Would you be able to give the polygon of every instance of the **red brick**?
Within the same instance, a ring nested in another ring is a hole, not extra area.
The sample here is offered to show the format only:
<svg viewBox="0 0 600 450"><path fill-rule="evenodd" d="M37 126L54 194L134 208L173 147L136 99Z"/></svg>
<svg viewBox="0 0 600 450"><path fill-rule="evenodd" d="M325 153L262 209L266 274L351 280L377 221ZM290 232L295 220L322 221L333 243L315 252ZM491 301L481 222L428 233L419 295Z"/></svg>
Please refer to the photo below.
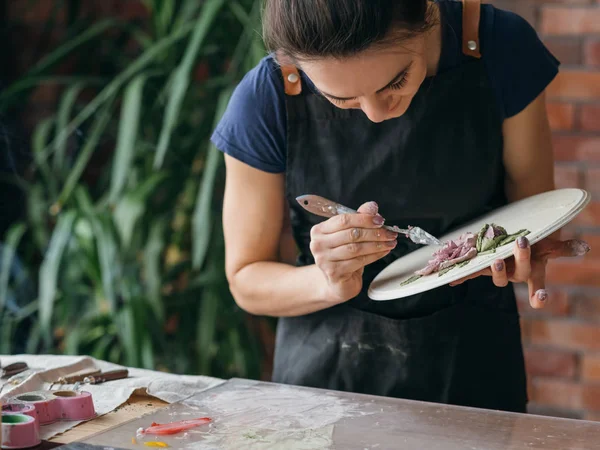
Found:
<svg viewBox="0 0 600 450"><path fill-rule="evenodd" d="M531 328L531 322L529 319L521 318L520 321L521 335L522 341L527 344L530 340Z"/></svg>
<svg viewBox="0 0 600 450"><path fill-rule="evenodd" d="M553 288L549 288L549 297L550 299L545 307L540 309L536 309L532 308L529 302L529 297L527 285L523 284L515 286L515 290L517 299L517 304L520 314L527 317L554 316L568 316L570 312L570 300L567 291Z"/></svg>
<svg viewBox="0 0 600 450"><path fill-rule="evenodd" d="M529 376L545 376L571 378L575 376L577 369L577 357L575 353L531 348L525 349L525 355L526 369Z"/></svg>
<svg viewBox="0 0 600 450"><path fill-rule="evenodd" d="M574 410L585 409L592 411L600 411L600 385L590 384L581 384L573 381L544 378L538 378L533 380L531 394L531 401L538 404Z"/></svg>
<svg viewBox="0 0 600 450"><path fill-rule="evenodd" d="M600 202L590 202L586 207L574 220L574 223L579 225L586 226L598 226L600 223ZM600 251L600 249L592 249L590 253L597 251Z"/></svg>
<svg viewBox="0 0 600 450"><path fill-rule="evenodd" d="M582 46L580 38L568 37L547 37L542 40L548 49L563 65L580 65L582 62Z"/></svg>
<svg viewBox="0 0 600 450"><path fill-rule="evenodd" d="M32 91L29 101L34 105L47 104L53 105L57 101L60 91L60 86L56 84L41 84Z"/></svg>
<svg viewBox="0 0 600 450"><path fill-rule="evenodd" d="M597 168L587 168L585 171L585 183L584 188L589 191L593 193L600 193L600 168L596 167Z"/></svg>
<svg viewBox="0 0 600 450"><path fill-rule="evenodd" d="M139 1L131 0L119 4L120 8L118 15L122 18L126 20L145 18L149 16L149 10L143 2Z"/></svg>
<svg viewBox="0 0 600 450"><path fill-rule="evenodd" d="M600 354L593 355L585 354L582 359L581 376L583 380L596 382L600 381Z"/></svg>
<svg viewBox="0 0 600 450"><path fill-rule="evenodd" d="M530 337L531 343L537 346L550 346L562 349L577 350L600 350L600 327L594 324L590 324L572 320L556 319L532 319L529 324L530 328Z"/></svg>
<svg viewBox="0 0 600 450"><path fill-rule="evenodd" d="M600 322L600 295L584 294L580 294L573 299L572 306L573 315L589 322Z"/></svg>
<svg viewBox="0 0 600 450"><path fill-rule="evenodd" d="M596 38L595 39L589 38L585 43L583 50L584 60L584 64L588 66L595 67L600 67L600 39Z"/></svg>
<svg viewBox="0 0 600 450"><path fill-rule="evenodd" d="M533 380L531 384L530 400L541 405L552 406L561 408L576 409L580 409L584 407L583 396L584 389L582 385L571 381L556 380L550 379L539 378Z"/></svg>
<svg viewBox="0 0 600 450"><path fill-rule="evenodd" d="M592 250L586 255L586 259L600 259L600 234L585 234L580 237L585 241L591 246Z"/></svg>
<svg viewBox="0 0 600 450"><path fill-rule="evenodd" d="M574 114L575 108L573 104L567 103L549 102L547 106L547 112L551 128L556 131L572 130L574 121Z"/></svg>
<svg viewBox="0 0 600 450"><path fill-rule="evenodd" d="M548 284L565 285L574 285L600 287L600 260L592 258L589 256L584 259L575 261L569 260L567 258L549 261L546 271Z"/></svg>
<svg viewBox="0 0 600 450"><path fill-rule="evenodd" d="M552 99L576 99L581 100L600 99L600 72L588 72L580 70L565 70L560 72L547 88L548 97Z"/></svg>
<svg viewBox="0 0 600 450"><path fill-rule="evenodd" d="M556 164L554 172L555 182L557 188L573 188L580 187L580 171L578 167L573 165L560 164Z"/></svg>
<svg viewBox="0 0 600 450"><path fill-rule="evenodd" d="M587 104L585 105L581 105L580 122L580 126L582 130L587 131L600 131L600 105L596 104Z"/></svg>
<svg viewBox="0 0 600 450"><path fill-rule="evenodd" d="M554 135L552 139L554 154L556 161L600 161L600 136L587 136L565 135Z"/></svg>
<svg viewBox="0 0 600 450"><path fill-rule="evenodd" d="M545 34L564 35L578 35L588 33L600 33L600 9L592 7L544 7L541 12L541 32Z"/></svg>
<svg viewBox="0 0 600 450"><path fill-rule="evenodd" d="M63 23L66 19L66 9L64 5L60 5L54 0L38 0L35 2L11 1L7 2L8 8L8 16L13 20L42 27L50 21L57 23Z"/></svg>

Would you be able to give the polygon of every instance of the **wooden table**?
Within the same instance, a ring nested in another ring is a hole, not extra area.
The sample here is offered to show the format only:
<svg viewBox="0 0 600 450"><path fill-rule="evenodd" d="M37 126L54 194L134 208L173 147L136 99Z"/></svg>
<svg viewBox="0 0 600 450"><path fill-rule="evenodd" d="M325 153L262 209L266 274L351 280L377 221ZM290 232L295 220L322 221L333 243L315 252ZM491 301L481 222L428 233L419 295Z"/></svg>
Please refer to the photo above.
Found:
<svg viewBox="0 0 600 450"><path fill-rule="evenodd" d="M399 448L405 450L590 450L600 448L600 423L503 412L307 388L246 380L234 379L164 408L159 408L145 417L128 421L104 433L85 439L81 443L95 446L100 450L108 447L138 450L149 440L156 440L156 436L142 437L132 440L139 428L147 427L150 422L163 423L190 418L190 413L212 418L212 423L203 427L202 431L190 433L183 439L179 436L160 436L160 440L170 446L171 450L193 448L194 444L206 443L212 448L319 448L353 450Z"/></svg>
<svg viewBox="0 0 600 450"><path fill-rule="evenodd" d="M80 424L64 433L54 437L49 440L48 444L65 444L86 439L95 434L124 423L140 416L160 409L165 407L169 404L153 397L135 394L134 393L126 403L114 411L87 422ZM47 445L46 448L50 448L55 445Z"/></svg>

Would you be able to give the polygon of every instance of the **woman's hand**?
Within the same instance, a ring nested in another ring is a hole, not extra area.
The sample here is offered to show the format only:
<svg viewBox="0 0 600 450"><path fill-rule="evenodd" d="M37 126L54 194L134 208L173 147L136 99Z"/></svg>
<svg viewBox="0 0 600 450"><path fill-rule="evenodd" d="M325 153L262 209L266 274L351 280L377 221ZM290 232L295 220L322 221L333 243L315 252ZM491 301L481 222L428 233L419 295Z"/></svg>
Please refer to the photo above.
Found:
<svg viewBox="0 0 600 450"><path fill-rule="evenodd" d="M467 280L483 275L492 276L495 286L504 287L510 282L526 282L528 286L530 303L533 308L543 308L548 301L548 294L545 288L546 268L547 260L563 257L575 257L584 255L591 249L586 242L577 239L563 241L550 238L546 238L531 247L526 237L522 237L516 240L513 256L505 261L500 259L494 261L491 267L449 284L455 286Z"/></svg>
<svg viewBox="0 0 600 450"><path fill-rule="evenodd" d="M397 245L397 233L382 229L384 220L378 213L377 203L369 202L362 205L358 210L358 214L347 214L337 215L313 227L311 231L311 239L310 248L317 266L323 273L327 281L327 289L326 296L336 303L341 303L357 296L362 287L362 278L364 267L386 256Z"/></svg>

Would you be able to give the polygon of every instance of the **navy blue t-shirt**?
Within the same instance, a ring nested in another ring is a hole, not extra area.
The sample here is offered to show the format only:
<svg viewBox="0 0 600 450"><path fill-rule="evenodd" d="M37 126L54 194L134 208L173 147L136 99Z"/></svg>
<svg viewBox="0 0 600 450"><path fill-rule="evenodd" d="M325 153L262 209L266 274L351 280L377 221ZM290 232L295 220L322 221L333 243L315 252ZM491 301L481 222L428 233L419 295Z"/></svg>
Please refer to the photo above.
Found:
<svg viewBox="0 0 600 450"><path fill-rule="evenodd" d="M286 110L283 80L280 70L272 56L265 56L255 68L248 72L235 90L225 113L210 139L219 150L257 169L271 173L284 173L286 166ZM497 99L497 104L501 117L505 119L518 114L540 94L558 73L559 62L545 47L532 27L521 16L487 5L481 5L480 40L482 58ZM462 53L462 1L439 0L442 20L442 49L438 73L453 69L469 58ZM301 72L303 86L313 88L312 82Z"/></svg>

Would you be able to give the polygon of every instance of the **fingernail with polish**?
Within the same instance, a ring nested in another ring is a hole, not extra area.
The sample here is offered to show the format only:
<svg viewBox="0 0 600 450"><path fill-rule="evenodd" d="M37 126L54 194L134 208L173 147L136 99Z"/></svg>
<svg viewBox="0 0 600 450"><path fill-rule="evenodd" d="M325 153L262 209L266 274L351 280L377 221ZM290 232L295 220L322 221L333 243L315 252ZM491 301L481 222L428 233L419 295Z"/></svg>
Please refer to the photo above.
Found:
<svg viewBox="0 0 600 450"><path fill-rule="evenodd" d="M388 230L386 232L386 237L390 239L396 239L398 235L399 234Z"/></svg>
<svg viewBox="0 0 600 450"><path fill-rule="evenodd" d="M380 215L378 214L373 217L373 222L377 225L383 225L383 224L385 221L383 217Z"/></svg>
<svg viewBox="0 0 600 450"><path fill-rule="evenodd" d="M377 214L378 212L378 206L376 202L372 201L366 203L364 208L365 210L364 212L368 214Z"/></svg>
<svg viewBox="0 0 600 450"><path fill-rule="evenodd" d="M504 268L504 263L503 261L499 261L495 263L495 269L498 271L502 271Z"/></svg>
<svg viewBox="0 0 600 450"><path fill-rule="evenodd" d="M517 239L517 243L518 247L522 249L526 249L528 246L528 241L526 237L522 236Z"/></svg>
<svg viewBox="0 0 600 450"><path fill-rule="evenodd" d="M547 292L545 289L541 289L536 292L536 296L539 301L544 302L546 301L548 297L548 293Z"/></svg>

